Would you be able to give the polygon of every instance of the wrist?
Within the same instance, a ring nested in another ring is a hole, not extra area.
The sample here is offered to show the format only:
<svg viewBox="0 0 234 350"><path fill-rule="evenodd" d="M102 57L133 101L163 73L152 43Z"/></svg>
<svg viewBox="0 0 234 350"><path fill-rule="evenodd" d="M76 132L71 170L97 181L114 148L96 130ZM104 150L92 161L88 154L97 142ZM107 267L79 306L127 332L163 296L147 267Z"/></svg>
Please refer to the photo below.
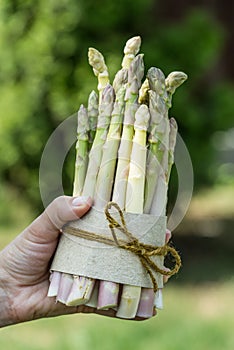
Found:
<svg viewBox="0 0 234 350"><path fill-rule="evenodd" d="M0 269L0 328L3 327L16 323L14 320L14 314L11 305L10 299L7 292L6 284L4 280L4 274Z"/></svg>

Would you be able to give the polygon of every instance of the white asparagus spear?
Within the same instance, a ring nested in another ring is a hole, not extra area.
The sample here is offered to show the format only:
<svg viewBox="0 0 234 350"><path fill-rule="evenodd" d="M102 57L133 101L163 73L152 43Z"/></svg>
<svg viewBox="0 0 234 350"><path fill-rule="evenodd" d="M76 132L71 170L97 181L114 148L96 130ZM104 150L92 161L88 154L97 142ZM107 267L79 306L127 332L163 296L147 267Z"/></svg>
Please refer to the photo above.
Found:
<svg viewBox="0 0 234 350"><path fill-rule="evenodd" d="M159 94L152 90L148 90L150 115L149 136L148 138L149 146L147 161L146 175L145 192L144 213L149 213L153 198L154 191L156 187L160 170L160 166L164 152L164 144L165 140L167 123L164 116L166 109L162 99ZM145 318L151 317L153 313L155 294L152 288L142 288L141 292L141 296L137 312L137 316ZM153 77L155 83L158 79L162 80L163 74L159 69L151 69L148 71L147 78L148 84L153 85L152 81Z"/></svg>
<svg viewBox="0 0 234 350"><path fill-rule="evenodd" d="M100 281L98 294L98 298L97 309L101 310L101 309L105 310L111 308L116 308L118 304L119 286L119 284L111 281Z"/></svg>
<svg viewBox="0 0 234 350"><path fill-rule="evenodd" d="M90 48L88 54L90 64L93 68L94 73L98 78L98 86L100 103L98 123L95 123L97 114L96 108L97 102L96 96L94 92L90 95L88 106L88 110L91 129L90 132L90 141L94 143L90 153L89 167L88 172L89 176L84 187L83 193L89 193L90 196L95 197L96 178L100 167L100 163L102 156L103 146L105 142L107 130L109 126L110 113L113 107L114 96L113 89L109 84L109 77L108 70L105 64L104 58L100 52L94 48ZM83 294L79 294L78 285L81 279L77 279L74 287L77 295L73 292L69 300L69 303L85 303L90 300L86 298L86 294L90 294L94 288L95 280L86 278L85 287L87 284L87 290L82 288ZM119 79L126 79L126 70L122 69L118 76L116 77L115 82L116 89L119 88ZM97 302L98 288L96 283L95 291L92 295L91 305L97 307ZM97 154L94 162L94 156L93 152ZM93 129L96 125L97 131ZM94 149L96 145L97 149Z"/></svg>
<svg viewBox="0 0 234 350"><path fill-rule="evenodd" d="M155 299L155 294L153 289L151 288L141 288L141 294L140 298L136 315L143 318L149 318L153 316L154 307Z"/></svg>
<svg viewBox="0 0 234 350"><path fill-rule="evenodd" d="M73 282L73 276L69 274L65 273L61 273L61 276L58 291L56 299L56 301L58 301L64 304L66 304L67 299L71 290Z"/></svg>
<svg viewBox="0 0 234 350"><path fill-rule="evenodd" d="M112 201L117 202L121 209L125 209L125 203L127 183L129 162L132 148L132 140L134 132L134 123L135 113L138 107L138 94L139 88L141 83L140 82L143 76L144 67L143 62L143 55L139 55L135 57L130 66L128 76L128 82L126 90L125 101L125 108L122 134L119 149L117 166Z"/></svg>
<svg viewBox="0 0 234 350"><path fill-rule="evenodd" d="M175 119L171 118L169 121L170 130L169 133L169 143L168 148L166 151L166 156L163 158L161 170L158 183L156 188L155 195L151 209L151 214L158 215L161 211L161 215L166 215L167 198L169 181L171 169L174 162L174 152L178 127ZM162 290L159 289L156 294L154 303L156 308L161 309L163 308L163 299Z"/></svg>
<svg viewBox="0 0 234 350"><path fill-rule="evenodd" d="M111 113L112 112L114 97L114 92L112 87L109 83L103 90L102 102L99 108L99 113L96 134L90 151L89 152L89 160L86 175L85 181L83 186L82 195L87 196L94 198L95 192L96 180L100 165L102 156L102 152L109 126ZM95 280L87 277L83 277L76 276L74 279L74 283L71 292L68 297L67 301L67 305L79 305L84 304L88 301L93 289L95 284Z"/></svg>
<svg viewBox="0 0 234 350"><path fill-rule="evenodd" d="M88 192L87 187L87 184L84 190L83 188L85 179L84 178L84 170L87 171L87 156L86 154L90 148L87 140L80 140L79 136L77 144L77 153L75 171L75 177L73 191L73 195L80 195L82 191ZM89 64L92 66L94 74L97 76L98 80L99 100L102 102L102 95L105 88L109 82L109 75L108 70L105 63L103 55L97 50L93 48L89 48L88 54ZM72 291L67 301L68 304L73 305L84 303L88 300L85 296L90 294L94 285L94 280L90 279L83 280L78 276L74 276L74 282ZM89 138L89 143L93 142L94 134L94 124L96 124L96 118L97 114L96 109L97 105L96 100L96 96L95 92L92 92L89 99L89 113L90 117L88 122L88 118L86 119L86 123L91 122L91 128ZM92 187L89 195L92 195L91 191L94 190L94 183L92 182L93 186ZM104 99L109 97L109 95L105 93L104 95ZM81 123L78 119L78 130ZM83 299L79 297L83 293ZM80 119L82 119L82 112ZM105 128L103 127L103 133ZM107 123L108 128L108 122L106 119ZM93 176L95 179L95 174ZM82 139L82 133L81 136ZM99 151L100 154L100 148Z"/></svg>
<svg viewBox="0 0 234 350"><path fill-rule="evenodd" d="M98 209L103 209L107 203L111 200L111 195L118 152L119 143L120 143L124 111L125 81L125 72L122 70L123 75L118 75L118 79L122 80L122 84L116 78L115 83L116 99L112 113L110 125L105 144L104 144L101 164L97 178L95 194L95 207ZM109 281L100 281L97 309L104 309L116 307L118 302L119 284Z"/></svg>
<svg viewBox="0 0 234 350"><path fill-rule="evenodd" d="M94 285L94 280L86 277L78 276L74 276L73 279L73 283L69 294L66 301L66 305L71 306L77 306L83 304L85 304L90 299Z"/></svg>
<svg viewBox="0 0 234 350"><path fill-rule="evenodd" d="M77 118L77 132L76 153L75 170L73 188L73 196L78 196L82 194L82 192L86 174L88 162L89 138L88 136L89 128L88 116L86 108L82 105L81 105L78 111ZM66 302L64 298L65 295L69 296L70 290L70 281L72 276L65 278L63 273L63 278L61 278L62 273L54 271L51 275L50 280L50 286L47 294L49 297L58 295L57 300L61 302ZM62 297L60 296L62 292Z"/></svg>
<svg viewBox="0 0 234 350"><path fill-rule="evenodd" d="M87 109L82 105L81 106L78 112L77 142L76 151L75 175L74 179L73 192L73 196L82 195L84 183L88 165L88 155L89 151L90 141L88 133L90 128L88 113ZM93 281L94 280L74 275L73 278L73 283L69 293L67 296L66 305L73 306L78 305L87 301L90 296L94 283ZM96 98L95 93L91 93L89 99L89 105L94 102L95 103ZM82 294L83 296L84 302L81 298Z"/></svg>
<svg viewBox="0 0 234 350"><path fill-rule="evenodd" d="M105 205L111 198L111 192L114 179L114 174L118 148L121 135L124 106L125 87L127 80L127 69L121 69L116 75L113 82L113 86L116 96L109 129L105 143L103 147L103 151L101 163L97 178L95 194L95 207L99 209L103 209ZM108 281L99 281L99 287L96 286L91 298L87 305L100 309L104 309L117 306L119 285Z"/></svg>
<svg viewBox="0 0 234 350"><path fill-rule="evenodd" d="M123 118L124 104L124 97L129 105L130 102L136 102L136 98L143 74L144 68L142 55L138 55L134 60L129 69L126 75L127 70L122 68L116 75L113 84L116 94L116 100L113 111L109 130L106 142L103 148L103 156L97 180L95 203L97 208L102 209L110 199L113 181L114 181L114 174L121 135ZM98 309L116 308L117 306L119 289L119 284L109 281L100 281L98 301ZM126 78L128 78L128 90L126 93ZM136 50L133 55L132 59L136 53ZM126 131L122 133L125 135ZM114 197L115 195L115 188L114 190Z"/></svg>
<svg viewBox="0 0 234 350"><path fill-rule="evenodd" d="M177 127L176 121L171 117L169 128L169 138L168 145L164 148L166 148L165 156L163 157L161 171L160 169L160 174L156 188L154 192L154 197L151 208L150 213L154 215L166 215L167 195L168 189L168 185L170 174L171 169L174 159L174 150L176 141ZM168 75L165 81L166 94L162 94L168 110L171 106L172 96L175 92L176 88L186 81L187 77L186 73L180 72L173 72ZM159 290L155 297L155 305L158 309L163 307L163 301L162 290Z"/></svg>
<svg viewBox="0 0 234 350"><path fill-rule="evenodd" d="M148 106L141 104L136 113L134 126L135 134L133 140L133 144L130 162L126 196L126 212L143 214L144 197L145 176L147 149L146 147L147 131L148 124L150 117ZM119 307L117 311L117 317L130 319L135 317L137 312L138 307L141 294L141 288L136 286L124 285L122 293Z"/></svg>
<svg viewBox="0 0 234 350"><path fill-rule="evenodd" d="M169 129L168 110L171 106L171 101L172 95L177 87L181 85L188 77L182 72L173 72L165 79L163 72L159 68L152 67L147 74L148 85L152 90L148 90L149 97L151 120L149 131L149 152L147 162L147 171L146 194L144 212L156 215L166 215L167 190L161 169L164 164L170 163L169 158L173 159L173 155L175 143L175 132L171 137L171 141L169 141ZM156 308L162 308L163 303L162 290L158 290L155 297L155 304ZM150 290L142 288L142 293L146 299L149 292L148 300L150 301L150 295L152 294ZM143 314L139 308L137 316L147 317L147 313ZM152 205L154 193L158 187L157 198ZM165 176L169 179L170 170ZM168 146L172 150L168 151ZM169 146L169 142L171 143L171 147Z"/></svg>
<svg viewBox="0 0 234 350"><path fill-rule="evenodd" d="M98 300L99 290L99 286L100 282L99 280L95 280L95 283L93 288L92 291L90 298L85 304L85 305L93 308L97 308Z"/></svg>
<svg viewBox="0 0 234 350"><path fill-rule="evenodd" d="M160 169L164 153L168 138L168 121L164 115L165 110L164 106L161 102L161 98L155 92L150 90L149 92L150 110L151 118L150 122L149 139L149 147L147 159L146 187L145 195L144 210L145 213L150 213L151 208L154 196L155 189L157 185L158 178L160 173Z"/></svg>
<svg viewBox="0 0 234 350"><path fill-rule="evenodd" d="M49 289L47 295L49 297L56 297L58 293L59 287L61 276L62 274L60 272L56 271L52 271L50 277L50 282Z"/></svg>

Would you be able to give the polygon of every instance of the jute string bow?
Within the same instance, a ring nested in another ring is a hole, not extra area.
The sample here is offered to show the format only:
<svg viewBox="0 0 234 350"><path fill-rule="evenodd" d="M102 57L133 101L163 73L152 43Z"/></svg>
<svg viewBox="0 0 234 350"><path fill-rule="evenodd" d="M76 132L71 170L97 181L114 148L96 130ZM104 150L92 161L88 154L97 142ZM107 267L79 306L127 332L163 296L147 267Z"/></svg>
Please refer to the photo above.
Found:
<svg viewBox="0 0 234 350"><path fill-rule="evenodd" d="M158 291L158 286L155 278L153 274L153 271L161 274L167 276L171 276L177 273L181 266L181 260L179 255L177 251L172 247L166 244L161 247L146 244L141 242L128 231L122 210L120 208L117 203L113 202L109 202L105 207L105 211L106 219L108 220L110 229L112 234L112 238L77 228L69 226L65 226L63 232L89 240L95 241L109 245L117 245L119 248L124 249L138 256L140 260L142 265L150 276L153 286L154 292ZM166 257L169 253L174 259L174 265L173 269L168 270L160 268L151 258L154 256L161 256ZM111 215L110 210L113 206L118 211L120 218L121 224ZM124 240L117 237L116 230L118 230L124 234L129 240Z"/></svg>

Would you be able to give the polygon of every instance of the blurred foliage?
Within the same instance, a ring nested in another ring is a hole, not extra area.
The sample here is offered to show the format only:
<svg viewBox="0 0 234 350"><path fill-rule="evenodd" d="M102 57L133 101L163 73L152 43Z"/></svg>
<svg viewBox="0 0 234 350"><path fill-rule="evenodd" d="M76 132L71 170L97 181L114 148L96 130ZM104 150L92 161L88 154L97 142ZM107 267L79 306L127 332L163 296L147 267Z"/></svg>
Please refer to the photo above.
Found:
<svg viewBox="0 0 234 350"><path fill-rule="evenodd" d="M47 139L60 122L77 110L80 103L86 103L89 91L96 87L96 80L87 62L87 51L89 46L93 46L103 52L112 77L120 65L123 47L126 40L133 35L141 35L143 40L142 51L145 55L146 70L151 66L158 66L167 74L173 70L184 70L189 76L189 81L176 92L173 109L170 114L176 117L180 126L180 132L190 151L195 172L196 187L214 182L215 176L210 170L214 164L214 150L211 139L215 131L229 128L232 123L231 118L234 105L233 93L234 89L233 85L222 77L222 72L219 62L225 40L225 33L221 25L205 10L190 10L180 22L167 23L156 14L159 1L147 0L121 0L117 2L104 0L50 0L46 1L14 0L1 0L0 5L0 147L1 152L0 173L0 181L15 186L21 195L29 199L32 206L40 208L40 201L38 183L38 170L42 151ZM69 190L73 174L69 165L69 175L65 175L65 190Z"/></svg>

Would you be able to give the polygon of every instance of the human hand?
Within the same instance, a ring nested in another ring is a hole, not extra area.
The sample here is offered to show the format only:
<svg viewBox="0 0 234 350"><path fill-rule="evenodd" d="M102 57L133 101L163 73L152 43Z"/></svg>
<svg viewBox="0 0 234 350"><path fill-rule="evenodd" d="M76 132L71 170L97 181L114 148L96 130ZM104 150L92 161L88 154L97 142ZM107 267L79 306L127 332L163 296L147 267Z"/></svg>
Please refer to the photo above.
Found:
<svg viewBox="0 0 234 350"><path fill-rule="evenodd" d="M0 254L0 326L22 322L40 318L80 312L96 312L96 310L84 306L74 307L68 307L60 303L55 303L54 299L46 297L49 285L49 271L51 259L56 249L62 226L69 221L77 219L82 216L88 211L92 204L92 200L79 197L75 198L65 196L55 199L41 215L6 247Z"/></svg>
<svg viewBox="0 0 234 350"><path fill-rule="evenodd" d="M0 327L41 318L82 312L85 313L97 313L114 317L116 312L113 310L99 310L83 305L75 307L67 306L61 303L56 303L53 298L48 298L47 295L49 284L49 270L52 257L56 249L61 231L62 226L69 221L75 220L83 216L90 208L92 204L92 200L81 197L74 198L66 196L55 199L41 215L36 219L0 253ZM167 232L166 239L168 241L170 237L170 232ZM135 319L142 319L137 317Z"/></svg>

